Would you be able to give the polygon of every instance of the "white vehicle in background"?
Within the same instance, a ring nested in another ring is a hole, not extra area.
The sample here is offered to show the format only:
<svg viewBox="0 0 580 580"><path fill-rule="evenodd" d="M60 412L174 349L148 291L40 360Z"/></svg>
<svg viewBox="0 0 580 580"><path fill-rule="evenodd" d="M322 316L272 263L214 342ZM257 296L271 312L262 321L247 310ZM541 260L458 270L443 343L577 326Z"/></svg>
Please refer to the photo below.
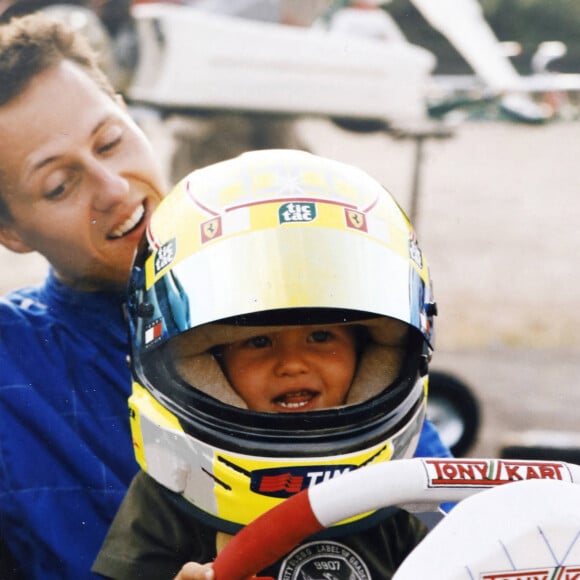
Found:
<svg viewBox="0 0 580 580"><path fill-rule="evenodd" d="M405 128L426 121L426 101L430 78L436 63L435 57L425 49L407 42L401 34L390 34L386 24L382 27L386 34L380 38L350 33L351 28L298 27L213 13L188 6L152 3L135 6L133 13L136 20L140 59L127 95L134 101L169 109L218 110L300 116L315 115L375 120ZM390 22L386 14L378 9L374 15L379 25ZM354 16L368 17L365 10L347 9Z"/></svg>
<svg viewBox="0 0 580 580"><path fill-rule="evenodd" d="M533 58L534 75L521 76L510 61L508 47L515 48L517 43L500 43L488 24L478 0L410 0L430 25L446 37L474 71L474 75L432 76L436 61L431 53L407 41L397 24L380 6L389 2L378 0L353 3L343 0L282 0L278 1L242 0L228 3L221 0L185 0L180 5L140 1L134 8L141 57L130 93L137 99L163 106L271 112L278 114L327 115L343 118L380 120L390 126L407 128L419 125L425 120L428 99L442 95L452 102L454 93L469 89L485 98L494 97L516 119L529 122L543 122L553 117L554 110L534 97L539 94L559 92L580 92L580 74L557 74L547 72L546 63L565 55L566 47L560 42L542 42Z"/></svg>

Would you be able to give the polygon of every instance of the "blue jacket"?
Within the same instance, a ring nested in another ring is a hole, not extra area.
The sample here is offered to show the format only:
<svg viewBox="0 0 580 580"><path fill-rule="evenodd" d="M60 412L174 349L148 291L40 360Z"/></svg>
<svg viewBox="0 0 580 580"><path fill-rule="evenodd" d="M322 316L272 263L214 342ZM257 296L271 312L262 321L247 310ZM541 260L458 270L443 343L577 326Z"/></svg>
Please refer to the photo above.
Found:
<svg viewBox="0 0 580 580"><path fill-rule="evenodd" d="M417 457L452 457L452 453L449 449L441 440L438 432L432 423L427 420L425 420L414 456Z"/></svg>
<svg viewBox="0 0 580 580"><path fill-rule="evenodd" d="M0 301L0 536L21 568L23 577L29 580L80 580L94 577L89 571L125 492L137 469L129 427L127 400L131 383L126 357L128 350L127 332L122 310L123 295L115 293L89 293L75 291L61 284L50 274L44 286L16 291ZM431 456L449 455L432 426L428 423L423 430L417 454Z"/></svg>
<svg viewBox="0 0 580 580"><path fill-rule="evenodd" d="M128 344L120 294L78 292L60 284L51 273L43 287L20 290L0 300L0 536L20 566L25 579L59 580L91 578L90 568L128 485L138 469L133 453L129 426L127 401L131 383L126 357Z"/></svg>

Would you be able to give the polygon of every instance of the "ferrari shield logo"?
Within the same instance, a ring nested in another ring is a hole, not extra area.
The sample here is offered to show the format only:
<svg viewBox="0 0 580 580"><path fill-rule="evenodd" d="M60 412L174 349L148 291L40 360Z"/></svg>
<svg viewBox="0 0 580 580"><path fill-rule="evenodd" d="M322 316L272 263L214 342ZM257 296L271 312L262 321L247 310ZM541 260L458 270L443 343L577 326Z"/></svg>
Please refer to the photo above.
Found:
<svg viewBox="0 0 580 580"><path fill-rule="evenodd" d="M201 224L201 240L203 244L214 239L222 235L222 226L220 217L216 217Z"/></svg>
<svg viewBox="0 0 580 580"><path fill-rule="evenodd" d="M365 215L362 213L351 209L345 208L345 213L346 223L347 227L355 229L362 231L367 232L367 227Z"/></svg>

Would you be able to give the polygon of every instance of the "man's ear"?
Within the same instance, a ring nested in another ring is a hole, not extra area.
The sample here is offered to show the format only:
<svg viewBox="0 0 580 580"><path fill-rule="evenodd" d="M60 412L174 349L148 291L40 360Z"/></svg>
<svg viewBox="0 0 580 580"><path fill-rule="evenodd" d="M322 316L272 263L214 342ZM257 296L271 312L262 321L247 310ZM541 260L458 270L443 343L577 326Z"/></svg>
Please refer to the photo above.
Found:
<svg viewBox="0 0 580 580"><path fill-rule="evenodd" d="M17 253L27 253L35 251L27 245L21 238L19 234L15 230L15 229L8 224L4 224L0 223L0 244L1 244L10 250Z"/></svg>

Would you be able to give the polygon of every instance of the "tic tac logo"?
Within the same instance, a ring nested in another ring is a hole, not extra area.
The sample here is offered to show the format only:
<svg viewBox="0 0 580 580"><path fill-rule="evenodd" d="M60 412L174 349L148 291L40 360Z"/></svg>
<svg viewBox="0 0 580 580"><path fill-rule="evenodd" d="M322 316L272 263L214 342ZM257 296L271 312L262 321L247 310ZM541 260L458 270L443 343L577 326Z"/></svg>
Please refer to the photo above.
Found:
<svg viewBox="0 0 580 580"><path fill-rule="evenodd" d="M559 566L554 568L553 567L536 569L505 572L497 572L485 573L480 576L481 580L580 580L580 566Z"/></svg>
<svg viewBox="0 0 580 580"><path fill-rule="evenodd" d="M281 205L278 211L279 224L292 223L297 223L310 222L316 219L316 204L308 202L291 202Z"/></svg>
<svg viewBox="0 0 580 580"><path fill-rule="evenodd" d="M301 466L256 470L251 473L250 487L253 492L271 497L286 498L314 485L334 478L356 469L355 465L345 465L319 466Z"/></svg>
<svg viewBox="0 0 580 580"><path fill-rule="evenodd" d="M176 242L175 237L161 246L157 251L155 258L154 266L155 274L157 274L166 267L174 260L176 253Z"/></svg>
<svg viewBox="0 0 580 580"><path fill-rule="evenodd" d="M489 487L511 482L533 479L550 479L568 481L573 480L565 464L558 462L536 461L498 460L463 460L429 459L423 461L428 473L429 487L452 487L456 486L475 487Z"/></svg>

